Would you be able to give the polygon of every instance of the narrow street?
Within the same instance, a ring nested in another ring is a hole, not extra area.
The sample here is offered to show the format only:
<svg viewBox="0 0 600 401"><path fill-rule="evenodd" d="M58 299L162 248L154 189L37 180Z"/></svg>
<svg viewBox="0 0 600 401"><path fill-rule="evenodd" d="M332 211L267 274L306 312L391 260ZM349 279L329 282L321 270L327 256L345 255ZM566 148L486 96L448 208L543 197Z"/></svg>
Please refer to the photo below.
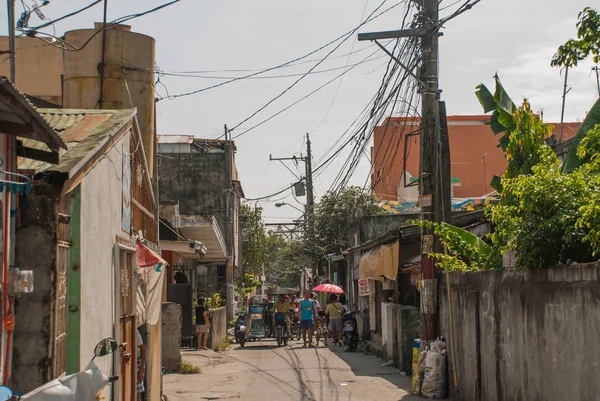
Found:
<svg viewBox="0 0 600 401"><path fill-rule="evenodd" d="M322 401L366 400L373 399L380 401L407 401L421 399L409 393L411 383L410 379L391 367L382 367L383 360L360 352L347 353L336 347L328 347L302 348L301 342L294 341L288 347L277 347L274 341L270 340L248 344L244 349L235 344L226 352L218 353L211 351L194 351L182 353L183 359L202 368L202 374L190 375L170 374L164 376L164 392L170 401L191 400L217 400L240 399L247 401L289 401L293 400Z"/></svg>

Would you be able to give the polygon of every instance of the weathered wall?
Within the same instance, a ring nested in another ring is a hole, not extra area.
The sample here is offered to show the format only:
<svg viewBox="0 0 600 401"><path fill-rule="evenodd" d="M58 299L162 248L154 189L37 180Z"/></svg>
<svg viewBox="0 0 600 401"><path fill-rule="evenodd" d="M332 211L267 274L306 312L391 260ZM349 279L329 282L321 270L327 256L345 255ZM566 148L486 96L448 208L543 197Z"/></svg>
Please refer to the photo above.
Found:
<svg viewBox="0 0 600 401"><path fill-rule="evenodd" d="M598 361L600 350L597 339L600 331L600 262L590 264L534 270L523 272L484 272L450 275L452 323L456 348L453 354L450 341L451 368L457 372L459 391L454 391L453 399L469 401L488 400L538 400L553 401L576 400L597 400L600 393L600 365ZM444 277L440 286L440 304L441 334L450 340L449 306Z"/></svg>
<svg viewBox="0 0 600 401"><path fill-rule="evenodd" d="M226 235L225 223L227 202L225 189L229 189L229 180L227 174L227 164L224 152L213 153L201 152L193 152L195 153L169 154L169 158L161 157L159 167L159 192L161 201L179 201L179 211L181 215L211 215L215 216L224 235Z"/></svg>
<svg viewBox="0 0 600 401"><path fill-rule="evenodd" d="M122 230L122 186L123 146L129 147L130 136L126 134L84 178L81 185L81 326L80 364L83 368L93 356L94 348L97 342L104 338L113 336L113 302L120 300L113 300L112 285L114 265L114 249L117 235L128 236ZM110 371L111 358L99 358L97 364L105 371Z"/></svg>
<svg viewBox="0 0 600 401"><path fill-rule="evenodd" d="M16 61L16 83L18 87L23 93L37 97L56 104L62 104L62 81L61 77L63 73L63 51L58 47L44 45L38 38L20 37L16 37L16 50L17 54ZM0 64L0 75L6 76L10 75L10 62L4 62ZM0 49L4 50L9 48L7 36L0 36Z"/></svg>
<svg viewBox="0 0 600 401"><path fill-rule="evenodd" d="M419 309L411 306L406 306L390 303L382 303L382 323L381 346L381 357L385 360L393 362L394 366L410 375L412 368L412 349L414 339L419 337Z"/></svg>
<svg viewBox="0 0 600 401"><path fill-rule="evenodd" d="M181 326L181 305L174 303L162 303L162 366L167 372L172 371L176 371L179 367L181 360L180 348Z"/></svg>
<svg viewBox="0 0 600 401"><path fill-rule="evenodd" d="M419 338L420 322L420 314L418 308L411 306L396 305L393 316L394 334L393 362L395 367L408 374L412 373L412 352L414 339Z"/></svg>
<svg viewBox="0 0 600 401"><path fill-rule="evenodd" d="M16 322L14 336L13 375L13 387L27 392L48 382L53 374L53 362L51 349L54 341L54 336L52 322L54 309L56 264L56 244L52 227L55 216L55 196L50 185L44 184L36 184L34 193L20 199L20 226L16 232L16 264L23 270L32 270L34 274L34 292L15 298L15 314Z"/></svg>
<svg viewBox="0 0 600 401"><path fill-rule="evenodd" d="M225 306L220 308L214 309L209 312L209 316L211 324L209 336L207 346L212 349L220 342L226 338L227 334L227 330L228 324Z"/></svg>

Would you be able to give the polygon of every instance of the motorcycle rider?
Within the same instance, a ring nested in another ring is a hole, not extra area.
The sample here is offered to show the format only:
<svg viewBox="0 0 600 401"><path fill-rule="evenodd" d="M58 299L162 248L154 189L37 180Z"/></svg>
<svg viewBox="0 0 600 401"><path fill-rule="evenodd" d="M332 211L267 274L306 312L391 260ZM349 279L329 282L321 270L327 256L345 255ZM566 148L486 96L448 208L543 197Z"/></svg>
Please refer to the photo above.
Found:
<svg viewBox="0 0 600 401"><path fill-rule="evenodd" d="M291 330L290 323L289 314L291 307L291 306L285 295L280 295L279 298L278 302L277 302L274 307L276 313L277 312L285 313L286 326L287 330L288 337L291 337Z"/></svg>

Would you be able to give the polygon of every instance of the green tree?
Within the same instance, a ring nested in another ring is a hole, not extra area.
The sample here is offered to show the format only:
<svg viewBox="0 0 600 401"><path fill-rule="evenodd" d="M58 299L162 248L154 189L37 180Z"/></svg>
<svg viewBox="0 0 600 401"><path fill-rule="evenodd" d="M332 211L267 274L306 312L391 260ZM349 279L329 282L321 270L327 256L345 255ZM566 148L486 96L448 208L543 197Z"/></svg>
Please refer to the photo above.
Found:
<svg viewBox="0 0 600 401"><path fill-rule="evenodd" d="M266 283L291 288L299 286L302 267L306 265L306 261L301 252L299 242L290 242L280 235L275 233L270 235L268 239L268 252L269 256L265 268Z"/></svg>
<svg viewBox="0 0 600 401"><path fill-rule="evenodd" d="M314 260L323 256L324 252L338 251L348 247L348 236L350 231L360 220L363 216L383 214L387 213L378 205L378 199L367 190L356 186L349 186L338 193L332 192L327 192L314 207L310 222L304 242L304 250Z"/></svg>
<svg viewBox="0 0 600 401"><path fill-rule="evenodd" d="M592 55L594 63L600 63L600 16L596 10L590 7L586 7L578 14L577 29L577 39L570 39L564 44L560 46L551 61L551 66L566 68L577 66L578 62L583 60Z"/></svg>
<svg viewBox="0 0 600 401"><path fill-rule="evenodd" d="M240 212L243 223L242 228L242 263L244 274L244 287L242 290L244 297L250 293L260 282L256 280L254 273L255 269L261 269L266 264L268 257L268 238L262 218L262 208L258 207L253 208L249 205L243 204Z"/></svg>
<svg viewBox="0 0 600 401"><path fill-rule="evenodd" d="M243 223L242 228L242 264L245 272L250 272L263 267L267 260L267 251L268 239L262 216L262 208L258 207L252 207L246 204L242 204L240 212Z"/></svg>

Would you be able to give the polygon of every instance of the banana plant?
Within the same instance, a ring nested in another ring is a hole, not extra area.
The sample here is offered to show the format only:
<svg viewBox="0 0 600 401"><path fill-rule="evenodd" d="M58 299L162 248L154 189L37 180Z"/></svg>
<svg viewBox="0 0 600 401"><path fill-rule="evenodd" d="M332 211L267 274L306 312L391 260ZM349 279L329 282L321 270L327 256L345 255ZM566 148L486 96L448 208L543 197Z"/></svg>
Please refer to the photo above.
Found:
<svg viewBox="0 0 600 401"><path fill-rule="evenodd" d="M578 167L582 165L583 161L578 157L577 152L579 145L591 129L600 123L600 97L586 116L582 124L571 143L563 161L562 167L562 171L566 173L571 173Z"/></svg>
<svg viewBox="0 0 600 401"><path fill-rule="evenodd" d="M515 128L516 124L514 117L514 113L517 108L503 87L497 74L494 76L495 84L495 89L494 94L483 84L478 85L475 92L478 99L483 108L485 113L492 112L490 123L490 128L495 135L501 134L499 141L499 145L505 152L509 143L509 134L511 130ZM502 190L501 177L496 175L492 179L490 186L495 189L501 194Z"/></svg>

